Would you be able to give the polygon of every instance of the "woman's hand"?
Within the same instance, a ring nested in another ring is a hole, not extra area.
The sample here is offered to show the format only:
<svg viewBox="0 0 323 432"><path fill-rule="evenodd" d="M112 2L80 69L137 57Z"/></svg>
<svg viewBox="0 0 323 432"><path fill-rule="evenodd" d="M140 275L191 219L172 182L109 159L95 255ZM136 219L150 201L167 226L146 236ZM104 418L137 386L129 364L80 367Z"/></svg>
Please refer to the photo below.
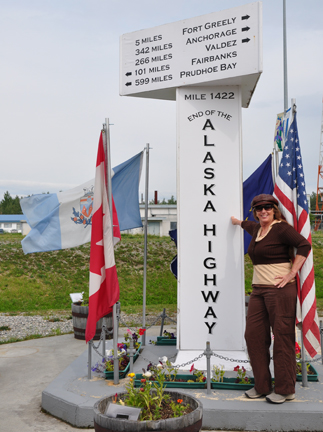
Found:
<svg viewBox="0 0 323 432"><path fill-rule="evenodd" d="M300 255L296 255L291 271L287 275L283 276L276 276L275 279L281 279L274 285L278 288L282 288L288 283L295 278L298 272L302 266L306 259L307 258Z"/></svg>
<svg viewBox="0 0 323 432"><path fill-rule="evenodd" d="M232 224L235 225L240 225L240 227L242 222L243 221L239 220L233 216L232 215L231 220Z"/></svg>
<svg viewBox="0 0 323 432"><path fill-rule="evenodd" d="M282 288L288 283L295 278L296 274L295 272L291 271L291 272L284 276L277 276L273 279L279 279L275 285L278 288Z"/></svg>

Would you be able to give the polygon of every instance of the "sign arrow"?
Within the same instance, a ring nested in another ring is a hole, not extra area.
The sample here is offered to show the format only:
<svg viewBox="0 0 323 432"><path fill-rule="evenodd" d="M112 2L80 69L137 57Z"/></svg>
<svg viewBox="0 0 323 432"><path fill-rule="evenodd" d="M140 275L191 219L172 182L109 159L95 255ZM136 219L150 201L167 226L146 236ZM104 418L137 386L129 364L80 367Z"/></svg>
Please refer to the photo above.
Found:
<svg viewBox="0 0 323 432"><path fill-rule="evenodd" d="M129 86L133 84L130 82L128 82L124 85Z"/></svg>
<svg viewBox="0 0 323 432"><path fill-rule="evenodd" d="M242 43L247 43L251 40L248 38L244 39L242 39Z"/></svg>
<svg viewBox="0 0 323 432"><path fill-rule="evenodd" d="M247 26L247 27L242 28L242 31L247 31L251 29Z"/></svg>
<svg viewBox="0 0 323 432"><path fill-rule="evenodd" d="M128 72L124 75L129 76L133 75L132 74L132 72Z"/></svg>
<svg viewBox="0 0 323 432"><path fill-rule="evenodd" d="M241 19L244 20L248 19L251 17L248 15L244 15L246 16L242 16Z"/></svg>

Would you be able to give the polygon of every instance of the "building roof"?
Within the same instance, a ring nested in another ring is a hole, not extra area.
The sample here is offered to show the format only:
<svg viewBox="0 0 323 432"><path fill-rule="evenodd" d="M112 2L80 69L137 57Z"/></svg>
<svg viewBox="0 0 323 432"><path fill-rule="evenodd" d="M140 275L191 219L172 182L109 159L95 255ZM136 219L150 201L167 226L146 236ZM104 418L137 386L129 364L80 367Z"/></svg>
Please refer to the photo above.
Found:
<svg viewBox="0 0 323 432"><path fill-rule="evenodd" d="M24 214L16 215L11 214L9 215L0 215L0 222L19 222L26 221L26 218Z"/></svg>

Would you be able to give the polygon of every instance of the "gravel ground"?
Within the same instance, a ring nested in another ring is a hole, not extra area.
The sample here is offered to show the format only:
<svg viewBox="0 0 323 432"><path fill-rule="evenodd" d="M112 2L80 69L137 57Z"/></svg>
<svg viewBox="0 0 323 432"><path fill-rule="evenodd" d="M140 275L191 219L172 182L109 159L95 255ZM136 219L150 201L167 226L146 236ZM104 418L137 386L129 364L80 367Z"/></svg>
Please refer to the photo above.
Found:
<svg viewBox="0 0 323 432"><path fill-rule="evenodd" d="M73 323L70 315L65 312L54 313L43 316L38 315L30 316L23 314L13 315L2 313L0 315L0 342L5 342L14 339L24 340L27 336L34 335L48 336L59 335L73 332ZM142 320L142 315L138 314L130 314L128 315L121 313L121 319L120 326L123 327L127 322L130 328L140 327ZM161 320L160 317L156 323L158 316L154 315L146 315L146 326L148 327L155 324L160 326ZM173 324L174 327L174 322L166 318L165 325ZM170 318L176 321L176 317L174 313Z"/></svg>

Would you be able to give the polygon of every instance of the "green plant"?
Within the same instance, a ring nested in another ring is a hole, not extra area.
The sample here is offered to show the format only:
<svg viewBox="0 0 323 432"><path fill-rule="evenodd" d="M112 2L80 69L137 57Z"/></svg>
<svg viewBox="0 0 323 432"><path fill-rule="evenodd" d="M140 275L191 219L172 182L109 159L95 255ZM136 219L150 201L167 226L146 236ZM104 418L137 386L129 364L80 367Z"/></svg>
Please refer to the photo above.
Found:
<svg viewBox="0 0 323 432"><path fill-rule="evenodd" d="M242 365L241 369L240 366L237 365L234 369L237 373L236 383L243 384L247 384L249 383L249 379L246 375L246 370Z"/></svg>
<svg viewBox="0 0 323 432"><path fill-rule="evenodd" d="M126 385L126 394L119 399L117 393L115 396L115 403L137 407L142 409L140 420L155 420L182 416L184 414L191 411L189 404L183 404L183 399L172 400L169 394L164 392L165 386L165 375L159 367L155 373L155 381L153 382L146 379L145 378L141 379L141 384L140 388L135 388L133 379L136 375L133 373L128 374L130 381Z"/></svg>
<svg viewBox="0 0 323 432"><path fill-rule="evenodd" d="M128 328L124 335L125 344L127 348L130 348L130 342L132 339L133 343L133 347L136 349L140 348L139 347L139 344L138 339L145 333L145 329L140 328L133 331L132 331L129 329Z"/></svg>
<svg viewBox="0 0 323 432"><path fill-rule="evenodd" d="M206 380L206 378L203 372L194 368L194 364L193 363L190 369L191 374L193 371L193 374L195 378L195 382L205 382ZM190 382L191 382L191 380L187 381Z"/></svg>
<svg viewBox="0 0 323 432"><path fill-rule="evenodd" d="M163 335L163 337L170 339L174 339L176 338L174 333L173 332L169 332L166 330L164 330Z"/></svg>
<svg viewBox="0 0 323 432"><path fill-rule="evenodd" d="M216 366L218 365L213 365L213 377L212 381L217 382L223 382L223 378L225 373L224 368L224 366L222 365Z"/></svg>

